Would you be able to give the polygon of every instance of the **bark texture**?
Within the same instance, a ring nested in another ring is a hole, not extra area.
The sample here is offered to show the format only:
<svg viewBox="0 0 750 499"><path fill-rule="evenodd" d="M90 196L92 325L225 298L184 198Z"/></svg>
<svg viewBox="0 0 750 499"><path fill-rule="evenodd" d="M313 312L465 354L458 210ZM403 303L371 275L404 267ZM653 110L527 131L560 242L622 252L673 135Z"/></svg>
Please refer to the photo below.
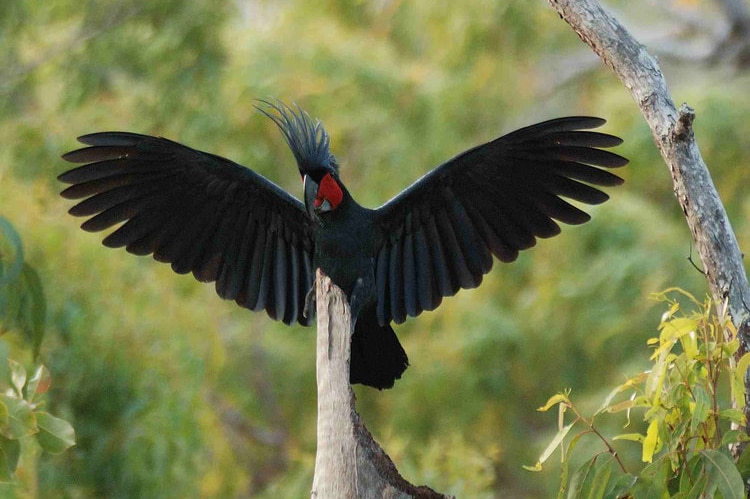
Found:
<svg viewBox="0 0 750 499"><path fill-rule="evenodd" d="M355 397L349 382L351 322L350 311L345 294L318 270L316 278L317 332L317 355L316 360L318 395L317 449L314 479L311 495L312 499L388 498L399 499L411 498L444 499L449 498L425 486L414 486L401 477L392 461L366 429L355 409Z"/></svg>

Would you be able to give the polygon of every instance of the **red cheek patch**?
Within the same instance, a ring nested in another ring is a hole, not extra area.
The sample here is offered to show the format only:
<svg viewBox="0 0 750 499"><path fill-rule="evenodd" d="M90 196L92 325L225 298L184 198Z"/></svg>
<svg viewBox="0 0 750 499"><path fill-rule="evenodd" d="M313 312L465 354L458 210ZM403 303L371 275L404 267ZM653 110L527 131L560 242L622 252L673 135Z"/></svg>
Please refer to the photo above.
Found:
<svg viewBox="0 0 750 499"><path fill-rule="evenodd" d="M322 179L319 185L317 196L314 202L315 207L319 207L326 199L330 204L332 209L336 209L343 199L343 192L337 182L330 174L326 174Z"/></svg>

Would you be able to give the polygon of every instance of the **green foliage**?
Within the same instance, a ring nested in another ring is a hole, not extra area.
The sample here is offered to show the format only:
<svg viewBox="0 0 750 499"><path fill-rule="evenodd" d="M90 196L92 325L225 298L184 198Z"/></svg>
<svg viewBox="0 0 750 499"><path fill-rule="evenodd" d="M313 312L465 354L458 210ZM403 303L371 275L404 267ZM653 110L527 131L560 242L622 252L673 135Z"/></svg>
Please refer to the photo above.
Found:
<svg viewBox="0 0 750 499"><path fill-rule="evenodd" d="M9 330L19 329L32 348L34 358L38 357L44 334L44 323L46 312L46 302L39 277L35 270L24 261L22 244L20 237L11 224L4 218L0 216L0 335L5 333Z"/></svg>
<svg viewBox="0 0 750 499"><path fill-rule="evenodd" d="M659 325L659 337L647 341L655 349L650 357L651 368L630 378L612 390L592 416L586 417L572 401L569 392L553 395L539 411L547 411L557 405L559 429L534 466L526 468L538 472L556 449L560 449L562 457L560 497L583 498L658 497L706 497L745 498L744 479L748 478L728 454L728 446L733 448L748 443L748 435L738 429L746 425L743 409L745 400L744 375L750 362L750 353L735 362L735 354L739 347L739 339L731 321L716 312L711 300L700 303L690 294L677 288L656 295L656 299L669 305ZM626 413L626 426L631 426L632 412L643 412L645 432L627 432L608 438L599 431L599 418L615 413ZM596 435L604 447L569 476L572 453L581 438L588 434ZM613 445L615 441L633 441L641 446L641 461L648 465L630 472ZM675 295L680 296L695 309L688 313ZM582 431L565 440L574 427L583 427ZM566 421L568 412L574 414L571 422Z"/></svg>
<svg viewBox="0 0 750 499"><path fill-rule="evenodd" d="M52 454L60 454L75 444L75 433L72 426L66 421L51 415L43 410L45 405L42 396L50 386L50 374L44 365L38 365L30 376L23 364L8 358L8 345L3 341L0 345L0 358L2 378L0 378L0 483L6 493L12 493L33 483L30 476L20 482L16 477L16 472L22 459L33 462L33 447L29 446L30 438L34 440L42 450ZM44 331L46 302L38 275L24 259L21 238L7 219L0 217L0 334L6 334L15 330L20 331L24 340L31 346L34 358L38 358Z"/></svg>
<svg viewBox="0 0 750 499"><path fill-rule="evenodd" d="M412 0L408 2L176 0L155 3L144 0L0 0L0 212L13 223L25 243L25 258L45 288L47 325L40 355L56 377L44 409L75 424L77 445L60 455L42 454L31 471L39 497L301 497L309 493L315 454L315 342L313 329L289 328L220 300L211 289L150 260L103 248L99 237L78 230L54 178L69 166L58 156L76 146L75 136L99 130L126 130L165 136L245 164L296 194L300 183L289 151L274 126L251 109L256 97L296 101L326 124L347 185L365 206L378 206L446 158L520 126L561 115L588 114L608 118L606 130L626 139L618 151L631 159L624 186L609 190L613 200L592 210L592 222L540 243L512 265L497 264L479 288L445 300L438 310L396 327L412 365L392 391L356 389L363 420L408 479L463 497L551 497L559 487L555 475L525 473L518 462L533 462L547 443L545 415L534 413L541 395L572 386L584 409L625 374L647 368L638 352L662 312L646 301L649 293L671 284L701 294L706 280L689 265L690 237L672 191L670 177L630 96L603 65L576 75L578 61L593 56L544 2ZM747 151L747 76L717 68L681 68L663 60L674 96L696 107L698 140L729 210L741 247L750 245L750 199L744 193ZM647 32L656 16L637 2L612 0ZM19 358L11 339L34 337L31 328L4 336L12 358ZM617 441L622 460L641 460L632 443ZM614 466L605 453L592 469ZM580 439L579 455L598 443Z"/></svg>

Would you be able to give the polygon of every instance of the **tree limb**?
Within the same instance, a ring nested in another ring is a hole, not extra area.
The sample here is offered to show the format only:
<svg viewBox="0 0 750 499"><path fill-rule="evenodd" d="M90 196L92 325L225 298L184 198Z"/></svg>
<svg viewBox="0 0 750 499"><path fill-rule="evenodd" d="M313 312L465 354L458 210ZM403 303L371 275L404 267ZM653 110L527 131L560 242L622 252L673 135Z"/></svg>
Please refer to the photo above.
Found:
<svg viewBox="0 0 750 499"><path fill-rule="evenodd" d="M738 330L741 346L737 354L738 358L750 350L750 321L745 297L749 297L748 282L736 237L696 142L692 125L695 114L685 103L677 110L670 95L663 75L657 62L629 32L594 0L547 0L573 29L615 73L634 98L651 130L656 144L672 176L674 192L682 209L699 253L712 296L719 306L720 313L726 312ZM750 421L750 377L745 376L746 391L745 414Z"/></svg>
<svg viewBox="0 0 750 499"><path fill-rule="evenodd" d="M350 311L345 294L318 270L316 280L317 326L317 351L316 360L318 395L318 445L311 499L387 498L402 499L409 498L444 499L448 497L425 486L414 486L401 477L392 461L366 429L355 409L355 397L349 382L349 374L351 327Z"/></svg>

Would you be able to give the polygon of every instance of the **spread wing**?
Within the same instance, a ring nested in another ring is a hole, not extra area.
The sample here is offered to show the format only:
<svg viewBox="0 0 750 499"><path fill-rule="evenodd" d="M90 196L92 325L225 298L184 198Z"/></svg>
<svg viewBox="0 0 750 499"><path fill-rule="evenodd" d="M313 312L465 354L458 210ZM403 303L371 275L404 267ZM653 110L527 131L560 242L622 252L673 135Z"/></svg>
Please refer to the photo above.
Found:
<svg viewBox="0 0 750 499"><path fill-rule="evenodd" d="M222 298L235 300L239 305L252 310L265 309L270 316L287 324L309 322L302 314L306 294L313 284L312 257L314 239L312 226L301 202L270 181L248 169L218 156L192 149L167 139L122 132L104 132L81 136L78 141L91 146L64 154L63 158L69 162L86 164L61 174L57 179L71 185L60 194L67 199L84 199L68 211L73 215L91 217L80 226L87 231L101 231L124 222L103 240L104 245L112 248L125 247L128 252L138 255L153 254L157 261L170 263L174 271L181 274L192 272L196 279L205 282L216 281L216 291Z"/></svg>
<svg viewBox="0 0 750 499"><path fill-rule="evenodd" d="M504 263L516 260L519 251L534 246L537 238L549 238L561 232L557 221L569 224L581 224L591 219L587 213L565 201L561 197L592 205L604 202L609 196L592 186L614 186L622 183L622 179L599 167L610 168L624 166L628 161L619 155L599 149L618 145L623 141L615 136L582 130L600 127L606 120L589 117L569 117L552 120L524 128L467 151L434 169L376 211L376 218L381 237L376 248L377 317L380 324L404 322L405 318L437 307L444 296L454 295L459 289L476 287L493 265L493 255Z"/></svg>

